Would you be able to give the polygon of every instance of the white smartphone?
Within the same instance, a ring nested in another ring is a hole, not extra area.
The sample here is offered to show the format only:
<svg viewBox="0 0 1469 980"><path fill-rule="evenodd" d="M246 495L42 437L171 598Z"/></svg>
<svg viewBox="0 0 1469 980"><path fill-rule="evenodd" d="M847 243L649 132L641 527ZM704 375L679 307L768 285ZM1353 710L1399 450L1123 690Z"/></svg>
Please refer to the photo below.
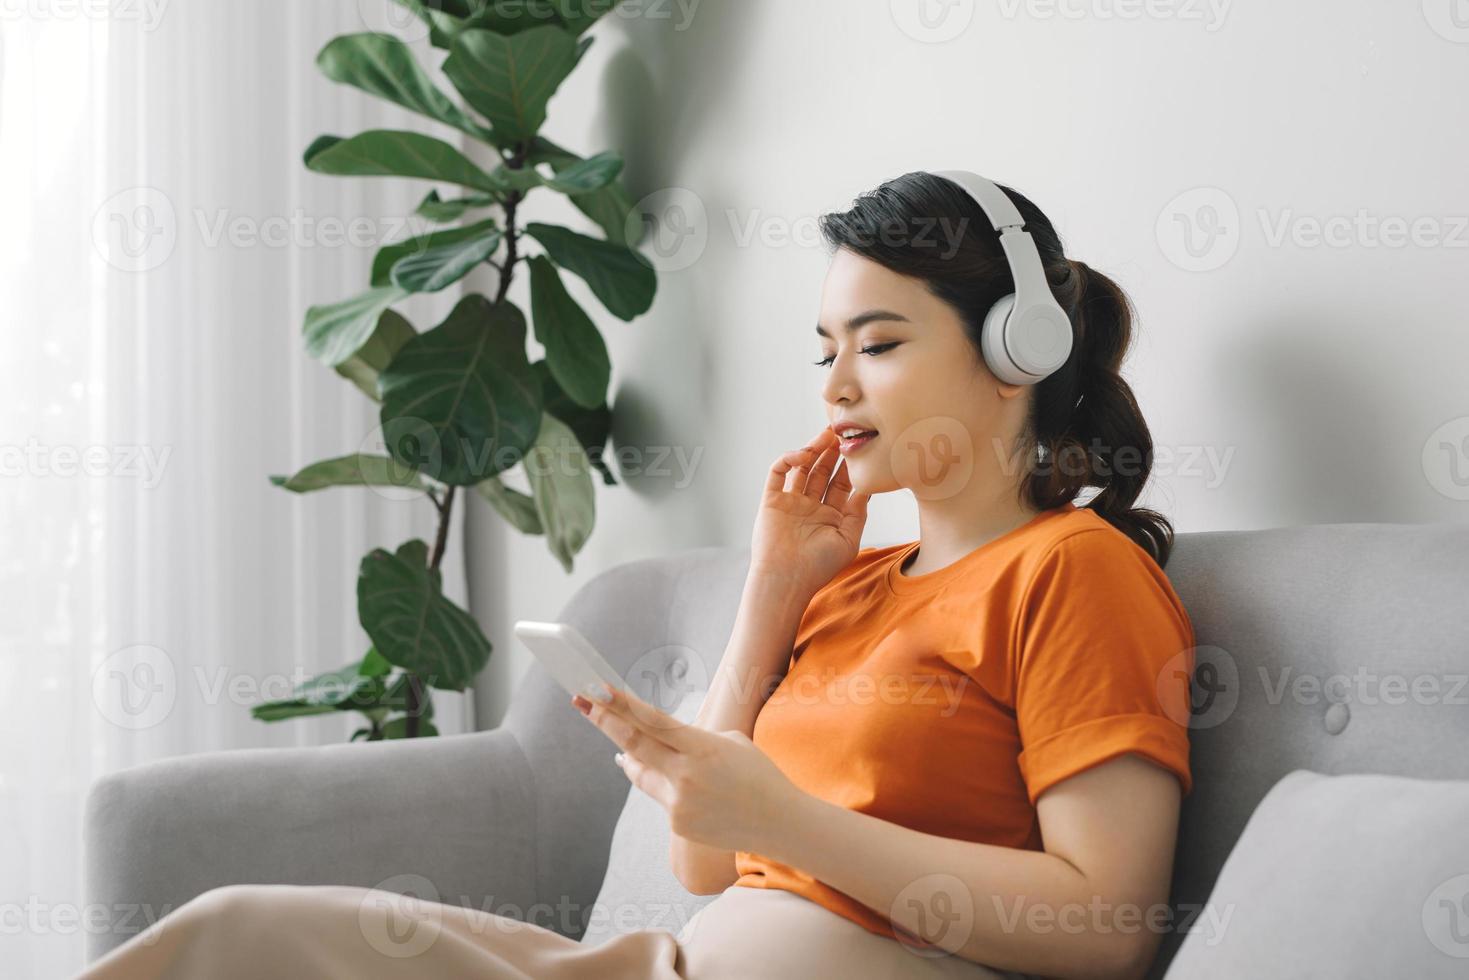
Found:
<svg viewBox="0 0 1469 980"><path fill-rule="evenodd" d="M568 623L524 621L515 622L514 631L558 683L569 693L586 695L604 681L617 690L627 690L627 686L619 674L581 633Z"/></svg>

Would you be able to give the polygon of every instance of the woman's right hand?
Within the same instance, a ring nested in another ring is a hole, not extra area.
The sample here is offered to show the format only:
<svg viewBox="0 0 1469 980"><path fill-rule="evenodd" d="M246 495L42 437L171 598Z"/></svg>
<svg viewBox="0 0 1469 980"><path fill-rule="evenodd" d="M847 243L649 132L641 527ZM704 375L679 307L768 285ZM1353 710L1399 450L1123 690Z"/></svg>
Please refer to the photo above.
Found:
<svg viewBox="0 0 1469 980"><path fill-rule="evenodd" d="M837 437L828 425L802 449L782 454L770 468L753 532L750 574L776 577L810 598L854 559L859 550L870 494L854 494L845 462L840 456Z"/></svg>

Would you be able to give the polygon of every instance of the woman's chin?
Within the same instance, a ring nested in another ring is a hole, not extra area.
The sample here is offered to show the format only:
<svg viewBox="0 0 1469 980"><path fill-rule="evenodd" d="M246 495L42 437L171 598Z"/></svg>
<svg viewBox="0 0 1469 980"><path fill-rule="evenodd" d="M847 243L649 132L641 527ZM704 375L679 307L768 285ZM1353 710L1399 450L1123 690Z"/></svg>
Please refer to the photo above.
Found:
<svg viewBox="0 0 1469 980"><path fill-rule="evenodd" d="M896 488L889 486L884 486L862 472L863 468L860 463L854 467L849 460L846 466L848 478L852 486L850 493L855 494L875 494Z"/></svg>

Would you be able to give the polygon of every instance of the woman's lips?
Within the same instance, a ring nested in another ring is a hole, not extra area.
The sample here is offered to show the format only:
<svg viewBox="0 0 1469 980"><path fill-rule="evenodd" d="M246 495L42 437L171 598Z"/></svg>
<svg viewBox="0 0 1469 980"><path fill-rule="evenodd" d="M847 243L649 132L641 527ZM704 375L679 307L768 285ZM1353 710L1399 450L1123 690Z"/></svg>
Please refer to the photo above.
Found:
<svg viewBox="0 0 1469 980"><path fill-rule="evenodd" d="M863 447L877 438L878 432L869 432L849 439L839 437L839 450L845 454L849 454Z"/></svg>

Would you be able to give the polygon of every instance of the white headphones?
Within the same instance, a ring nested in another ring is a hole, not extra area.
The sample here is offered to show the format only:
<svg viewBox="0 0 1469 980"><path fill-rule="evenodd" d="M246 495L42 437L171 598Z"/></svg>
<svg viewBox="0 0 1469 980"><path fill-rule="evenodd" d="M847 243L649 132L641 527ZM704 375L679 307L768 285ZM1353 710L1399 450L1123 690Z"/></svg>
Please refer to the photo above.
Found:
<svg viewBox="0 0 1469 980"><path fill-rule="evenodd" d="M1013 202L997 185L976 173L960 170L929 171L962 187L981 207L998 233L1013 276L1016 291L999 299L986 314L981 335L981 348L988 367L1000 380L1011 384L1028 385L1041 381L1064 365L1071 351L1073 339L1072 323L1055 299L1046 280L1036 245Z"/></svg>

